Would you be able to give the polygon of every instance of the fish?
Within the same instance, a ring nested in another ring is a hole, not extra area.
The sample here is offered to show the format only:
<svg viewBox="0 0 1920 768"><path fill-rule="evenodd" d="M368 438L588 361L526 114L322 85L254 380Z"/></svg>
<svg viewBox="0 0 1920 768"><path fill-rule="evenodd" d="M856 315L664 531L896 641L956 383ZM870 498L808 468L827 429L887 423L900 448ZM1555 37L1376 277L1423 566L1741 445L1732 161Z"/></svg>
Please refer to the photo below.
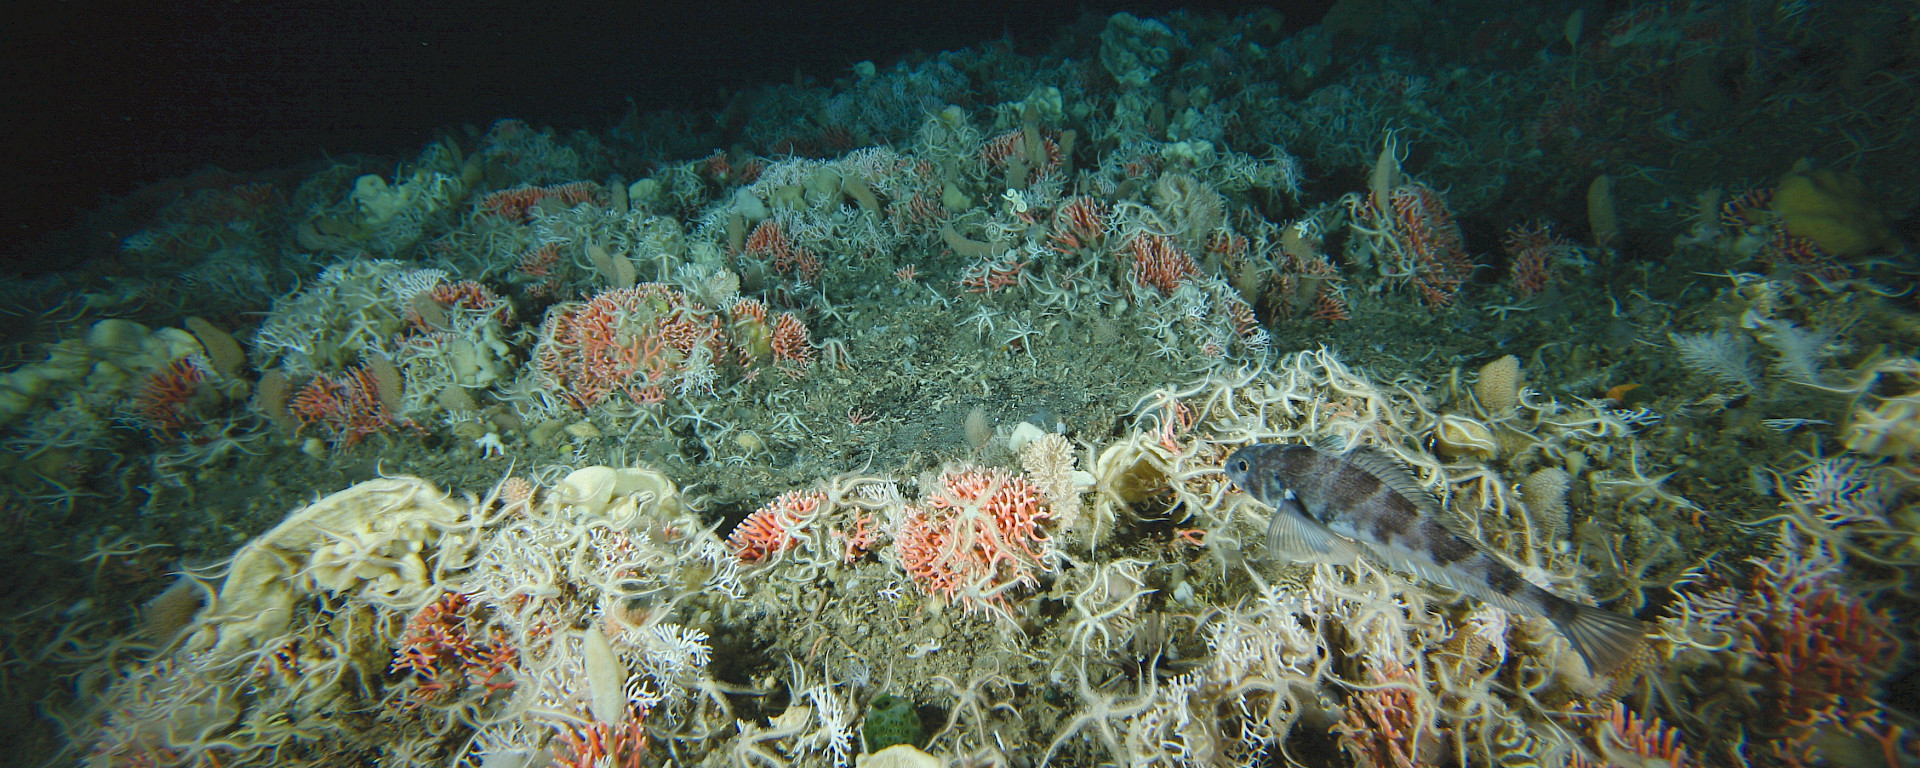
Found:
<svg viewBox="0 0 1920 768"><path fill-rule="evenodd" d="M1366 446L1343 451L1325 442L1316 445L1256 444L1240 447L1226 458L1223 468L1228 478L1251 497L1274 509L1266 535L1269 554L1298 561L1349 565L1360 556L1466 594L1512 613L1546 618L1571 644L1594 675L1609 675L1634 663L1646 644L1647 625L1638 619L1563 598L1530 582L1459 527L1440 505L1392 455Z"/></svg>

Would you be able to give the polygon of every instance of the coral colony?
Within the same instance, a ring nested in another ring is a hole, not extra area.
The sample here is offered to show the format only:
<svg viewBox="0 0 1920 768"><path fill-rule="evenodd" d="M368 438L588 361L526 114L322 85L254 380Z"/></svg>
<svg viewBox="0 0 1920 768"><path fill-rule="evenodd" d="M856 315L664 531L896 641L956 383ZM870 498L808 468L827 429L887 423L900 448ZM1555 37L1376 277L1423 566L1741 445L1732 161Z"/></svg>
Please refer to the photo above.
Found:
<svg viewBox="0 0 1920 768"><path fill-rule="evenodd" d="M512 120L438 140L397 169L339 165L292 187L248 183L181 197L123 243L129 259L191 284L153 282L145 315L93 293L48 309L53 335L0 379L6 510L39 558L72 561L74 577L13 608L4 678L53 764L97 766L1256 766L1913 766L1920 747L1910 655L1920 543L1920 366L1912 262L1886 213L1915 207L1911 127L1912 75L1775 68L1770 76L1693 66L1797 51L1850 22L1816 4L1635 3L1583 21L1526 14L1482 26L1484 59L1446 67L1392 46L1403 14L1343 1L1324 23L1285 37L1276 17L1110 17L1034 58L994 45L853 73L827 87L767 87L729 148L660 155L690 120L635 114L611 132L564 135ZM1606 665L1587 664L1554 622L1361 547L1338 563L1291 556L1268 542L1270 517L1296 497L1225 467L1230 454L1260 444L1345 446L1414 498L1480 570L1564 613L1613 620ZM1736 145L1709 136L1724 126L1799 122L1844 145L1760 127Z"/></svg>

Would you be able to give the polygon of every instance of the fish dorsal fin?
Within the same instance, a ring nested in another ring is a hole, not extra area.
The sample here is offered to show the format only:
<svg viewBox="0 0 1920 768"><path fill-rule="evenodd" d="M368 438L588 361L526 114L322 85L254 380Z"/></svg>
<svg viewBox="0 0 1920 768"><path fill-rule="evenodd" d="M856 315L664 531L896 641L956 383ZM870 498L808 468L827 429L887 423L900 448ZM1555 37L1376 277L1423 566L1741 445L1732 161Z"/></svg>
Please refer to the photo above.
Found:
<svg viewBox="0 0 1920 768"><path fill-rule="evenodd" d="M1484 546L1472 533L1471 526L1456 513L1443 507L1438 498L1424 488L1410 470L1396 456L1382 449L1371 447L1360 447L1346 455L1346 460L1376 477L1386 486L1414 504L1421 514L1441 525L1454 534L1484 550Z"/></svg>
<svg viewBox="0 0 1920 768"><path fill-rule="evenodd" d="M1325 563L1339 565L1351 565L1360 553L1354 544L1306 516L1297 500L1286 497L1275 509L1270 519L1267 531L1267 547L1270 556L1290 562Z"/></svg>
<svg viewBox="0 0 1920 768"><path fill-rule="evenodd" d="M1335 434L1328 434L1315 438L1310 445L1318 451L1334 454L1345 454L1348 449L1348 440L1342 436Z"/></svg>
<svg viewBox="0 0 1920 768"><path fill-rule="evenodd" d="M1381 449L1370 447L1358 447L1344 456L1347 461L1377 478L1386 486L1416 505L1422 513L1436 518L1440 517L1440 504L1433 494L1427 491L1414 476L1396 457Z"/></svg>

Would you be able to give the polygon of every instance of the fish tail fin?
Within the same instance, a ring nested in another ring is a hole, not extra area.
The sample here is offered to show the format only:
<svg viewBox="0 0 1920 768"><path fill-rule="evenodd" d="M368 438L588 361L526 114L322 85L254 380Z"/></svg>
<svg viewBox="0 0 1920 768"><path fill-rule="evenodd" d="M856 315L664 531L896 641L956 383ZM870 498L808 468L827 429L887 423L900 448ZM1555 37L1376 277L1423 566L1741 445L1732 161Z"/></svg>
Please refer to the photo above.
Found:
<svg viewBox="0 0 1920 768"><path fill-rule="evenodd" d="M1647 625L1637 619L1601 608L1573 603L1568 601L1562 615L1553 619L1554 624L1586 662L1590 672L1597 676L1609 676L1631 665L1646 646Z"/></svg>

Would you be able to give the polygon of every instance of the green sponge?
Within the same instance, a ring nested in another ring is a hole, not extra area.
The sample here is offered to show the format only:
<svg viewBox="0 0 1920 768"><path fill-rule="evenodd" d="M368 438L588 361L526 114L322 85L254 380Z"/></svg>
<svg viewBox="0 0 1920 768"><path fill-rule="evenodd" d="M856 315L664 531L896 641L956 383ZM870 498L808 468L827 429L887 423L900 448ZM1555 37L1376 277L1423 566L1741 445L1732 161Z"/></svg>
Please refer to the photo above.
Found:
<svg viewBox="0 0 1920 768"><path fill-rule="evenodd" d="M921 730L921 723L911 702L903 698L883 693L871 702L862 729L866 745L866 751L870 754L886 747L903 744L915 746Z"/></svg>

